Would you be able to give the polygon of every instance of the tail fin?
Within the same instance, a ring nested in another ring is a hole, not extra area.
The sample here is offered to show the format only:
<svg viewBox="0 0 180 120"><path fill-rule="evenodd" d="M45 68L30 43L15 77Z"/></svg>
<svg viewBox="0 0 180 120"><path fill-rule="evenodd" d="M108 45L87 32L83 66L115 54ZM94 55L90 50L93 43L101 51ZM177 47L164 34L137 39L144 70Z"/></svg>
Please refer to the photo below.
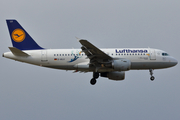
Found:
<svg viewBox="0 0 180 120"><path fill-rule="evenodd" d="M6 20L10 35L13 46L14 47L19 49L20 50L31 50L40 49L44 49L38 45L31 37L24 29L16 20Z"/></svg>

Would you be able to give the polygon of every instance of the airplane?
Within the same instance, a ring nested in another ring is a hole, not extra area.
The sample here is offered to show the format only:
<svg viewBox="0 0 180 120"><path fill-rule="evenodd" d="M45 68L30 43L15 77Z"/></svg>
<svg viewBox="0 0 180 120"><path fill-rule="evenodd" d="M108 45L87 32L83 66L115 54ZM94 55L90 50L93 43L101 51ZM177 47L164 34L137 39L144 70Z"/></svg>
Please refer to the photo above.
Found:
<svg viewBox="0 0 180 120"><path fill-rule="evenodd" d="M150 48L117 48L101 49L97 47L88 41L84 39L79 39L77 38L81 45L81 49L49 49L43 48L36 43L33 39L26 31L16 20L12 19L6 20L10 35L11 40L14 47L9 47L10 51L3 53L3 57L17 61L39 66L51 68L55 69L68 70L74 70L74 72L93 72L92 78L90 81L91 85L95 85L97 81L98 76L105 77L111 80L120 81L125 79L125 71L134 70L149 70L151 77L149 78L153 81L155 78L153 75L153 69L160 69L167 68L175 66L179 62L175 58L171 56L166 52L162 50Z"/></svg>

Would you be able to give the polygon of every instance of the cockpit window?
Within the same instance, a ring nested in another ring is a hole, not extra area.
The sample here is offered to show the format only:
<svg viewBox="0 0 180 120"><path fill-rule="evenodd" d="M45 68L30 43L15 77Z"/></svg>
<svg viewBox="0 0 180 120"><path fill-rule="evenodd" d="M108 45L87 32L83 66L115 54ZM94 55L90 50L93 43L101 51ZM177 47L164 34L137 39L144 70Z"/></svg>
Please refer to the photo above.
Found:
<svg viewBox="0 0 180 120"><path fill-rule="evenodd" d="M162 56L170 56L166 53L162 53Z"/></svg>

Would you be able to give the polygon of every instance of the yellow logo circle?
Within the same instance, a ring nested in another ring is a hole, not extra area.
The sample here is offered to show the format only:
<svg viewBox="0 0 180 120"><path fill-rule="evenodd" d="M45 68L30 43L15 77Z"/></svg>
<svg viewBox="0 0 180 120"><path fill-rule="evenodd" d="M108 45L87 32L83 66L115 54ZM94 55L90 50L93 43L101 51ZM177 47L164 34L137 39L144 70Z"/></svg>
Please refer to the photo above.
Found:
<svg viewBox="0 0 180 120"><path fill-rule="evenodd" d="M25 32L21 29L16 29L12 32L12 36L11 34L13 40L16 42L22 42L25 38Z"/></svg>

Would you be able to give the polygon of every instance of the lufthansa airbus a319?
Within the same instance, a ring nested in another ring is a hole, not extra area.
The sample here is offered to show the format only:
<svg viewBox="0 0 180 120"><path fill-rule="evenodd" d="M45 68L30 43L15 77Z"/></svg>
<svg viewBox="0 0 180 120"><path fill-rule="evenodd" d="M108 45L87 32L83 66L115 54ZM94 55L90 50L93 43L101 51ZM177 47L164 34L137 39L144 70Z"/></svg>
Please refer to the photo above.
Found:
<svg viewBox="0 0 180 120"><path fill-rule="evenodd" d="M17 21L12 19L13 20L6 20L10 35L11 40L14 47L9 47L10 51L3 54L3 58L4 57L18 61L45 67L57 69L68 70L74 70L74 72L93 72L92 78L89 82L93 85L96 84L96 80L99 76L109 78L107 79L119 81L125 79L125 71L134 70L149 70L151 77L149 78L153 81L155 78L153 75L153 69L162 69L171 67L175 66L178 62L175 58L171 56L166 52L162 50L149 48L122 48L102 49L98 48L88 41L83 39L78 39L81 45L81 49L48 49L40 47Z"/></svg>

